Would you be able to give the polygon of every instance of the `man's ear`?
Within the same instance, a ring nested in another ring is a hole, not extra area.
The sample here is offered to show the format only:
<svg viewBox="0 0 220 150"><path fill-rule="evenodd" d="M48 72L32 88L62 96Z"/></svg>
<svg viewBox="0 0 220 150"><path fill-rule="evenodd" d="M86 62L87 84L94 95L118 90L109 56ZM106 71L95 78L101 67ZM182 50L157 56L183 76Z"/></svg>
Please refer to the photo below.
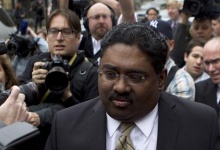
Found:
<svg viewBox="0 0 220 150"><path fill-rule="evenodd" d="M175 42L173 41L175 40L169 40L168 45L169 43L169 52L171 52L173 50Z"/></svg>
<svg viewBox="0 0 220 150"><path fill-rule="evenodd" d="M167 77L167 71L165 67L160 74L159 77L159 90L162 91L164 90L164 87L165 81Z"/></svg>
<svg viewBox="0 0 220 150"><path fill-rule="evenodd" d="M184 53L184 61L186 62L188 57L187 53Z"/></svg>

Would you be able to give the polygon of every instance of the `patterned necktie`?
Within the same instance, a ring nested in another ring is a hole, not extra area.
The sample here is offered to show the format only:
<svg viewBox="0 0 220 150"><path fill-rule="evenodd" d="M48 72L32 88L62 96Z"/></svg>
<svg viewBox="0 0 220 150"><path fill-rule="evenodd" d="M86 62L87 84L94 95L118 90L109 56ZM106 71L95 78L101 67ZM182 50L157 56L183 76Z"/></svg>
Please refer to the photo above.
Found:
<svg viewBox="0 0 220 150"><path fill-rule="evenodd" d="M118 140L116 146L116 150L134 150L134 147L129 136L131 131L135 126L136 125L132 122L128 122L130 123L121 123L122 133L122 134Z"/></svg>
<svg viewBox="0 0 220 150"><path fill-rule="evenodd" d="M173 24L172 30L174 31L177 25L176 21L175 23L174 21Z"/></svg>

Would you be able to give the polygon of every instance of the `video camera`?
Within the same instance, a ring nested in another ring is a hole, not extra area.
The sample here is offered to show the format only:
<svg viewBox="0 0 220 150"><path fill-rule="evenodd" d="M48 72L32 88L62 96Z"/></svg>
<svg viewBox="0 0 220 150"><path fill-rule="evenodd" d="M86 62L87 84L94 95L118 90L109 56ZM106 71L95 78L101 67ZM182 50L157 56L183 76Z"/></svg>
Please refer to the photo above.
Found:
<svg viewBox="0 0 220 150"><path fill-rule="evenodd" d="M189 14L197 18L205 18L216 19L220 14L220 0L184 0L183 9L182 11L187 14Z"/></svg>
<svg viewBox="0 0 220 150"><path fill-rule="evenodd" d="M85 8L86 7L90 4L89 0L70 0L69 3L69 9L70 9L76 13L79 17L81 19L83 12Z"/></svg>
<svg viewBox="0 0 220 150"><path fill-rule="evenodd" d="M63 60L61 56L59 55L55 55L53 60L51 61L43 60L46 61L46 65L43 67L41 68L46 69L49 71L46 77L45 82L45 83L47 87L51 92L55 94L59 94L63 93L67 86L68 86L69 77L70 76L66 74L70 72L70 65L69 65L67 60Z"/></svg>
<svg viewBox="0 0 220 150"><path fill-rule="evenodd" d="M6 44L6 48L8 53L13 55L14 54L19 55L17 56L23 57L27 56L29 53L30 52L34 52L32 51L36 50L36 46L37 46L34 41L27 36L26 35L22 35L18 33L14 33L10 34L10 41Z"/></svg>
<svg viewBox="0 0 220 150"><path fill-rule="evenodd" d="M26 84L20 85L19 87L20 89L20 93L23 93L25 96L25 101L27 105L31 105L34 104L40 100L38 100L39 96L39 93L38 88L34 82L29 82ZM0 82L0 105L2 105L3 104L10 94L11 90L5 90L5 88Z"/></svg>

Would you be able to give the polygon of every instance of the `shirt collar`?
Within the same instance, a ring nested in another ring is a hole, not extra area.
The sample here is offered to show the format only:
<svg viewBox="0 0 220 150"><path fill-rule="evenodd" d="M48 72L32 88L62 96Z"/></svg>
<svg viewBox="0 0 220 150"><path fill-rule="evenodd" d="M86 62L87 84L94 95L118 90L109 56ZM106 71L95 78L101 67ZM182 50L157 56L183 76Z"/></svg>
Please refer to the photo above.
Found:
<svg viewBox="0 0 220 150"><path fill-rule="evenodd" d="M135 122L136 126L143 132L146 137L150 137L149 136L152 130L156 120L157 122L158 120L157 121L158 117L158 104L157 104L152 111L141 119ZM109 135L111 138L116 131L120 125L121 122L111 117L106 113L107 119L107 130L109 134Z"/></svg>

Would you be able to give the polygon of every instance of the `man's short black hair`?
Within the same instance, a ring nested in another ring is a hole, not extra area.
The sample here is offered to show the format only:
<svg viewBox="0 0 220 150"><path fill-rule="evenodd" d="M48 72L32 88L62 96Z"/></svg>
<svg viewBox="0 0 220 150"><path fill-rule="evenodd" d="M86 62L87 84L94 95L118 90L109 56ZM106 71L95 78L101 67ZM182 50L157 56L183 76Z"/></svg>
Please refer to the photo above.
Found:
<svg viewBox="0 0 220 150"><path fill-rule="evenodd" d="M164 39L157 30L142 23L138 22L134 22L132 23L123 23L116 26L105 35L101 43L101 59L104 54L105 54L105 50L109 47L114 45L120 43L132 46L136 46L137 48L145 53L152 58L151 61L156 73L159 74L164 68L165 62L166 64L166 60L168 49L168 47L165 40Z"/></svg>
<svg viewBox="0 0 220 150"><path fill-rule="evenodd" d="M146 14L150 14L149 13L150 10L154 10L158 15L159 13L159 11L154 7L150 7L152 8L148 8L146 12Z"/></svg>

